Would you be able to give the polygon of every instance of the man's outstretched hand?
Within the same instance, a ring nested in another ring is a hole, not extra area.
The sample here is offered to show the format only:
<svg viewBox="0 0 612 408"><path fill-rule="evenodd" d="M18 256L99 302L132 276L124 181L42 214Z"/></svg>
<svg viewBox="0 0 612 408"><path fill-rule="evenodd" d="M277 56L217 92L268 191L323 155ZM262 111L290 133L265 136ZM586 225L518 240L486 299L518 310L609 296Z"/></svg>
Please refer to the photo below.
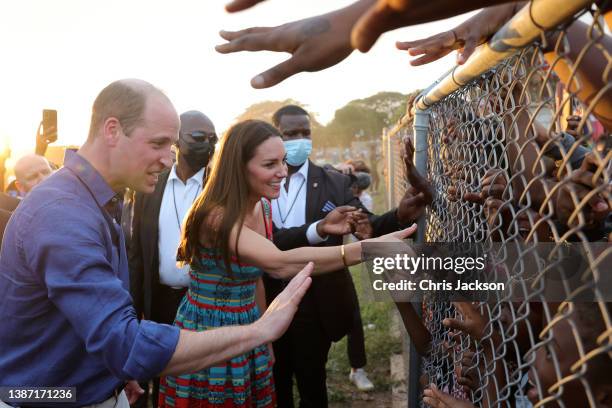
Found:
<svg viewBox="0 0 612 408"><path fill-rule="evenodd" d="M310 276L314 267L313 263L309 262L289 283L285 289L279 294L267 308L262 317L253 324L265 339L264 343L272 342L280 337L287 329L293 318L304 295L310 286L311 282Z"/></svg>
<svg viewBox="0 0 612 408"><path fill-rule="evenodd" d="M316 226L317 232L319 236L324 237L330 235L337 236L341 236L352 232L352 227L354 215L360 211L356 207L348 206L339 206L327 214Z"/></svg>
<svg viewBox="0 0 612 408"><path fill-rule="evenodd" d="M253 27L238 31L221 31L219 36L228 41L216 47L217 51L224 54L242 51L273 51L290 53L291 57L278 65L254 77L251 81L251 85L255 88L265 88L273 86L294 75L301 72L310 72L322 70L335 65L350 55L353 50L350 43L350 34L354 23L369 4L369 0L365 2L359 1L345 8L325 14L288 23L274 27ZM254 4L255 0L238 1L239 5ZM230 10L239 10L233 6Z"/></svg>

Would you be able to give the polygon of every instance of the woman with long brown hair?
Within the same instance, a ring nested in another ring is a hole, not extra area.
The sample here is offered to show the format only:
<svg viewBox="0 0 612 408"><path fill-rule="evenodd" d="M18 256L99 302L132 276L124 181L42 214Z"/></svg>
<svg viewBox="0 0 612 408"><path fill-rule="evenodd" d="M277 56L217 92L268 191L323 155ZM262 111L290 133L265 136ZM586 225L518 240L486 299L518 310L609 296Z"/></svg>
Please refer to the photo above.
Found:
<svg viewBox="0 0 612 408"><path fill-rule="evenodd" d="M285 279L297 274L309 260L315 263L314 274L328 272L361 262L361 242L335 247L307 247L281 251L271 242L272 226L270 200L279 197L281 180L287 176L284 145L276 128L262 121L248 120L233 126L222 140L205 187L191 208L186 219L178 252L179 261L190 264L190 287L178 310L175 324L184 329L196 331L208 330L219 326L248 324L256 320L265 307L261 277L264 271L274 277ZM271 356L267 347L261 346L248 353L216 366L188 375L163 378L160 385L160 406L187 407L213 407L220 406L247 407L264 407L275 406ZM413 233L416 227L412 227L370 241L397 241Z"/></svg>

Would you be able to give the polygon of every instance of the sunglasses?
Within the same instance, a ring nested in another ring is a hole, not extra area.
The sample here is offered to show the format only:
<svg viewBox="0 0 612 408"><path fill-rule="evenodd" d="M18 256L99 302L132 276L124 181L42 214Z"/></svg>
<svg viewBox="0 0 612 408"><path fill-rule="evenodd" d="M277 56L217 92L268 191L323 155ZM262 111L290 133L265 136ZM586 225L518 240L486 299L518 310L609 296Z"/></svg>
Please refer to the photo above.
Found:
<svg viewBox="0 0 612 408"><path fill-rule="evenodd" d="M305 137L309 137L311 134L311 130L309 129L295 129L297 130L293 130L285 131L283 132L283 136L291 138L293 138L301 135Z"/></svg>
<svg viewBox="0 0 612 408"><path fill-rule="evenodd" d="M185 140L193 142L201 142L208 141L212 144L215 144L218 140L218 136L214 133L209 133L201 131L195 131L188 133L182 133L181 135Z"/></svg>

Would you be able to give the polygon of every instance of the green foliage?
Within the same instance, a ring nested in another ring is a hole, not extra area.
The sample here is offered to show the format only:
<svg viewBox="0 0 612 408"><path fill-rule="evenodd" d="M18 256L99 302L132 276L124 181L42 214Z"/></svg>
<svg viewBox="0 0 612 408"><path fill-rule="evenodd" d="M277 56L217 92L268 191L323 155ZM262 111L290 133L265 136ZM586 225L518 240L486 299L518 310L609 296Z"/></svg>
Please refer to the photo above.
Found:
<svg viewBox="0 0 612 408"><path fill-rule="evenodd" d="M309 110L306 105L292 99L287 99L282 101L263 101L250 106L240 115L236 119L237 122L249 119L253 119L262 120L272 124L272 117L277 110L286 105L297 105L309 112L311 119L311 124L313 135L313 142L315 146L326 147L327 145L326 141L322 136L322 130L324 127L316 118L317 115Z"/></svg>
<svg viewBox="0 0 612 408"><path fill-rule="evenodd" d="M318 147L349 147L354 140L367 141L379 139L383 128L393 126L406 112L406 104L409 96L421 91L415 91L408 95L396 92L381 92L363 99L358 99L351 101L336 111L333 119L328 125L324 126L317 121L315 114L311 112L313 136L313 143ZM257 119L271 122L273 113L281 107L288 104L294 104L302 107L307 110L306 105L292 99L281 101L265 101L254 104L247 108L242 114L238 116L236 120Z"/></svg>
<svg viewBox="0 0 612 408"><path fill-rule="evenodd" d="M406 95L395 92L380 92L367 98L354 100L336 111L333 119L324 130L325 135L333 146L349 146L353 140L374 140L379 138L383 128L392 126L404 115L406 108Z"/></svg>

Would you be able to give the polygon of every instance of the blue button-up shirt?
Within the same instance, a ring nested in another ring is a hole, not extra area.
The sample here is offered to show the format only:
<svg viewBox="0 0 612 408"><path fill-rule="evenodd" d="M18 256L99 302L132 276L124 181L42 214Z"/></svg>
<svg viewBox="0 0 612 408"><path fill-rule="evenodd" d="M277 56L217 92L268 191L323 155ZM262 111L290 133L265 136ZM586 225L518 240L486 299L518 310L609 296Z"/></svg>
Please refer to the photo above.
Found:
<svg viewBox="0 0 612 408"><path fill-rule="evenodd" d="M175 350L179 335L179 328L137 319L129 291L129 273L123 231L112 215L116 194L87 160L77 154L72 154L64 167L33 189L14 212L5 231L0 258L0 386L19 386L76 387L77 406L99 403L112 396L114 390L126 380L153 378L164 369Z"/></svg>

